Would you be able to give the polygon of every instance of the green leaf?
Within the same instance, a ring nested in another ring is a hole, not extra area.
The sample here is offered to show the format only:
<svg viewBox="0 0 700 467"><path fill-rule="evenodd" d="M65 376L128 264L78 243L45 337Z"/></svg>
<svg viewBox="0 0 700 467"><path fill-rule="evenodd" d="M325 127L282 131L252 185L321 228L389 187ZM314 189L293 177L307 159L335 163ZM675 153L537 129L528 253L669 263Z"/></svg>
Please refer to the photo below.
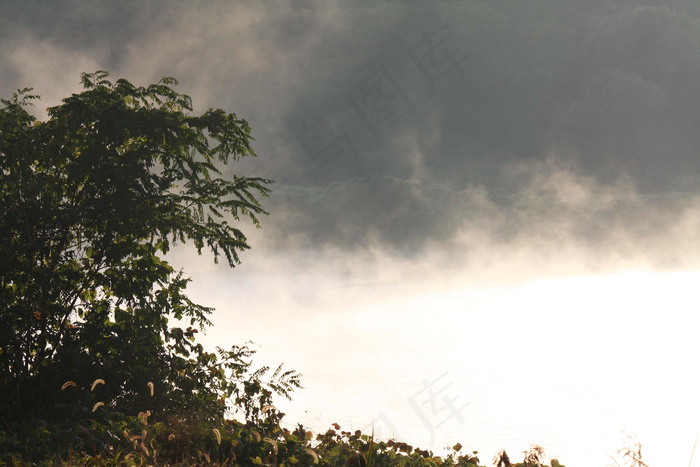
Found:
<svg viewBox="0 0 700 467"><path fill-rule="evenodd" d="M212 309L192 302L185 293L188 281L158 255L168 253L171 241L192 242L198 251L211 250L215 262L222 255L232 267L239 263L239 252L250 248L240 226L229 221L249 212L257 225L257 216L266 214L256 198L268 193L266 181L244 177L222 178L220 166L248 155L252 138L246 122L220 109L195 115L190 97L175 91L176 79L167 77L155 84L139 87L122 78L113 83L105 70L80 75L83 91L72 95L48 110L48 119L37 125L25 107L37 98L25 87L3 102L0 111L0 258L0 308L9 326L0 341L0 406L9 408L0 421L25 422L33 417L64 416L51 396L46 398L45 387L62 387L64 377L78 378L76 367L95 374L83 377L111 381L122 393L110 404L110 410L139 413L146 403L140 398L145 382L157 380L168 386L147 404L220 419L226 411L217 401L225 379L224 370L209 371L215 363L192 337L166 328L170 316L205 327Z"/></svg>

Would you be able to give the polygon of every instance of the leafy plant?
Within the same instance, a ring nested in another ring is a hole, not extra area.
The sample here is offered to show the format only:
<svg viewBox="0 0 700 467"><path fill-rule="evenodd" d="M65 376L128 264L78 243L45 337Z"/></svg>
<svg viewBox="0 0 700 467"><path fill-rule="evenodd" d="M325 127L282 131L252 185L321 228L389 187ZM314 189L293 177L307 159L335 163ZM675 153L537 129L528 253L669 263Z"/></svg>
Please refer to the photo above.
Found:
<svg viewBox="0 0 700 467"><path fill-rule="evenodd" d="M246 237L236 224L245 216L258 228L258 216L266 213L256 197L267 196L270 180L248 177L222 178L219 166L253 154L248 122L218 109L195 114L190 98L172 89L178 83L170 77L143 88L121 78L112 84L105 71L81 75L84 91L64 99L61 105L48 109L49 120L40 123L27 110L38 97L23 88L0 107L0 258L0 307L3 319L0 336L0 431L17 433L15 426L40 420L50 424L93 416L100 423L110 423L107 413L127 417L149 409L155 418L168 415L185 418L194 414L203 419L222 421L227 407L220 400L236 393L239 382L229 382L224 368L240 374L248 349L239 347L219 355L207 352L193 339L199 329L210 324L207 317L212 309L191 302L184 293L189 280L161 257L176 243L191 242L199 253L206 248L233 267L239 262L238 252L249 248ZM286 394L297 381L292 372L275 375L272 390ZM84 389L98 378L106 382L93 390L58 390L67 380ZM169 327L170 319L189 320L189 328ZM98 402L108 405L93 414ZM259 373L244 384L256 384Z"/></svg>

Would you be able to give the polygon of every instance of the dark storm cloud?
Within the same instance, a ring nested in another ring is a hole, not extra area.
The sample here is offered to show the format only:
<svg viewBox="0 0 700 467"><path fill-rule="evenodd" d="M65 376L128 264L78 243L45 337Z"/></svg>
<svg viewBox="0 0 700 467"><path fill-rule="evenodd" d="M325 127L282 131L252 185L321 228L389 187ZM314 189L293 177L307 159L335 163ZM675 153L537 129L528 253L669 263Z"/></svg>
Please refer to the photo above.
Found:
<svg viewBox="0 0 700 467"><path fill-rule="evenodd" d="M694 211L700 171L697 134L700 69L696 12L681 8L619 4L597 9L570 2L529 4L527 8L502 4L452 3L442 4L429 23L413 22L418 15L407 15L402 27L405 41L390 43L397 55L366 68L353 85L336 78L340 96L318 112L322 116L303 147L309 160L305 177L287 182L306 186L277 191L274 206L290 214L280 219L279 232L295 231L312 244L328 242L357 247L374 241L410 253L458 238L465 225L484 225L491 238L508 242L531 231L553 243L573 238L594 248L618 247L626 251L646 242L657 242L689 211ZM542 195L532 181L532 172L545 160L573 161L576 173L595 182L581 188L580 205L571 205L563 191ZM364 86L387 94L385 100L364 96L373 109L362 108L353 93ZM606 186L626 188L601 206L598 191ZM508 175L513 166L530 166L526 180ZM475 188L489 203L475 206L468 194ZM375 111L376 121L363 114ZM382 105L388 117L381 119Z"/></svg>
<svg viewBox="0 0 700 467"><path fill-rule="evenodd" d="M592 2L543 0L534 2L278 2L264 6L255 2L82 2L2 4L0 66L3 96L19 87L32 86L50 100L76 91L79 72L106 69L142 85L166 75L177 77L198 108L223 107L251 121L259 159L243 162L237 170L278 180L265 226L272 244L329 245L358 248L373 242L401 252L417 252L436 244L448 245L480 225L489 236L507 243L523 232L570 236L599 246L622 232L641 241L657 234L650 224L667 222L669 198L675 210L694 205L700 170L697 129L700 120L700 34L696 28L700 11L694 4L679 2ZM550 184L561 173L569 174L552 193L542 193L537 183ZM566 182L573 188L589 211L566 201ZM609 186L619 199L601 206L597 195ZM551 168L552 162L569 164L563 172Z"/></svg>

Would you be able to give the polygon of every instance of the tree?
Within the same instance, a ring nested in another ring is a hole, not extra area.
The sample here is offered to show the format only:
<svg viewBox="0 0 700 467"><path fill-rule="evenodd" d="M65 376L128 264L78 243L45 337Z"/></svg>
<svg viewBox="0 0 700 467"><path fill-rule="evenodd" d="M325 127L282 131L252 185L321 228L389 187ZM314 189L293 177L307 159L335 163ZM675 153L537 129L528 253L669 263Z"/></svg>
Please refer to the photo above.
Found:
<svg viewBox="0 0 700 467"><path fill-rule="evenodd" d="M190 98L172 89L178 83L170 77L148 87L138 87L121 78L112 84L105 71L81 75L84 91L64 99L61 104L48 110L48 119L40 123L26 109L36 98L29 89L20 90L0 108L0 345L0 429L23 420L79 416L98 399L106 401L111 411L132 415L147 408L155 413L175 410L182 415L195 410L202 416L222 417L224 410L219 399L237 392L228 378L248 368L239 359L249 354L244 346L220 361L193 340L199 328L208 325L209 308L193 303L184 293L189 279L172 268L162 257L174 243L192 242L199 253L209 248L216 260L223 256L232 268L239 262L238 252L249 248L245 234L236 225L245 216L257 227L259 215L266 214L257 198L268 195L270 180L251 177L221 178L220 165L253 155L249 123L219 109L195 114ZM168 318L189 319L188 329L168 326ZM287 383L276 387L283 392L298 383L291 372L286 372ZM66 381L83 391L59 390ZM106 381L92 392L87 390L97 378Z"/></svg>

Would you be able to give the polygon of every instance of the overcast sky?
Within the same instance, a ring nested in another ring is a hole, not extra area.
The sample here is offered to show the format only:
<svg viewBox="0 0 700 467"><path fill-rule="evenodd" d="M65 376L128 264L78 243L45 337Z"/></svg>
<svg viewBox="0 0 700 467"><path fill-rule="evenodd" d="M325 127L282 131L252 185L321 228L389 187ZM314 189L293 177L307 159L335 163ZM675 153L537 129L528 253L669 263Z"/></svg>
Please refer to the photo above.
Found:
<svg viewBox="0 0 700 467"><path fill-rule="evenodd" d="M80 2L4 2L1 12L0 86L4 95L29 85L50 105L78 88L79 72L103 69L142 85L166 76L175 76L200 110L217 106L236 113L251 122L259 158L235 169L277 180L264 238L278 246L365 248L371 245L402 255L414 255L433 245L458 245L461 252L487 242L572 241L592 250L626 255L651 243L656 251L636 252L662 268L684 258L656 244L668 242L669 228L697 210L700 71L696 10L679 5L639 7L640 2L533 1L525 3L497 2L276 2L265 7L255 2Z"/></svg>
<svg viewBox="0 0 700 467"><path fill-rule="evenodd" d="M346 301L350 283L365 296L362 303L470 284L507 284L549 277L614 273L631 269L669 272L697 269L700 257L700 6L685 0L399 1L155 1L0 2L0 96L7 97L18 88L31 87L42 96L37 113L79 89L79 73L102 70L144 86L168 75L179 79L179 90L192 96L196 110L220 107L251 122L258 157L233 167L234 172L276 179L262 231L247 230L253 245L234 275L183 253L178 259L195 279L206 278L194 288L204 296L217 297L205 284L235 284L238 303L263 307L263 297L291 307L295 313L320 314L313 304ZM273 317L274 308L255 311ZM246 314L245 306L236 306L235 313Z"/></svg>

